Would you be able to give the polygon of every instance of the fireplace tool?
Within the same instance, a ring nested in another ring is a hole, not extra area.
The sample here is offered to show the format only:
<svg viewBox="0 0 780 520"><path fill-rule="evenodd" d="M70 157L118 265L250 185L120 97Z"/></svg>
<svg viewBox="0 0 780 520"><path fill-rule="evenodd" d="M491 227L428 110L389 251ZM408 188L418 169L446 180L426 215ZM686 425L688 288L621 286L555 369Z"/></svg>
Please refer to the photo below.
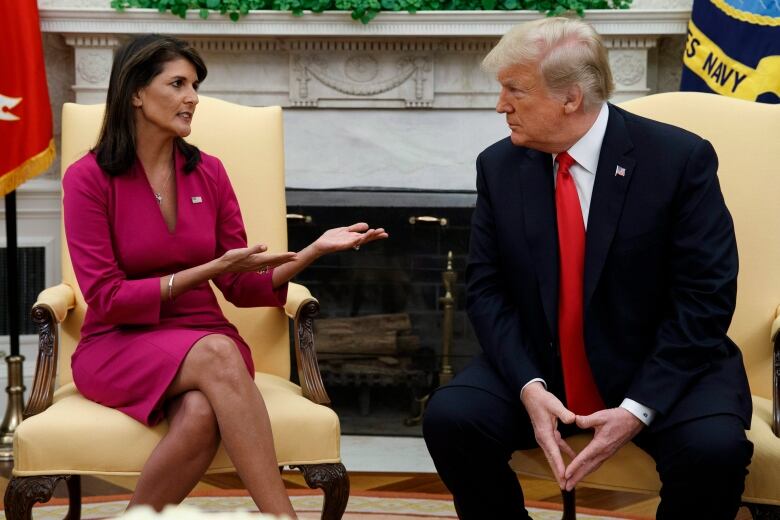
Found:
<svg viewBox="0 0 780 520"><path fill-rule="evenodd" d="M442 306L443 310L442 331L442 361L439 373L439 380L440 386L447 384L454 376L450 360L450 355L452 347L453 330L455 303L454 292L457 275L452 266L453 254L450 250L447 257L447 268L442 274L442 279L445 292L444 296L439 298L439 302ZM425 411L426 406L431 394L429 393L422 397L414 399L419 405L419 415L405 419L403 423L407 426L415 426L421 422Z"/></svg>

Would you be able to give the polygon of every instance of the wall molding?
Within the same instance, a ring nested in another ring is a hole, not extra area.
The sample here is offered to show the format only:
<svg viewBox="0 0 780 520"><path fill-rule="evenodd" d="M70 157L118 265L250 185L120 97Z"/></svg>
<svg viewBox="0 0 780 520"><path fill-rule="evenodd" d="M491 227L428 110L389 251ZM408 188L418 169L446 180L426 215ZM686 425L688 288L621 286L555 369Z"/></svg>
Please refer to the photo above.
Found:
<svg viewBox="0 0 780 520"><path fill-rule="evenodd" d="M20 185L16 190L17 196L17 214L20 218L59 219L61 208L61 186L59 180L45 179L34 179ZM0 219L5 220L5 205L4 201L0 200Z"/></svg>

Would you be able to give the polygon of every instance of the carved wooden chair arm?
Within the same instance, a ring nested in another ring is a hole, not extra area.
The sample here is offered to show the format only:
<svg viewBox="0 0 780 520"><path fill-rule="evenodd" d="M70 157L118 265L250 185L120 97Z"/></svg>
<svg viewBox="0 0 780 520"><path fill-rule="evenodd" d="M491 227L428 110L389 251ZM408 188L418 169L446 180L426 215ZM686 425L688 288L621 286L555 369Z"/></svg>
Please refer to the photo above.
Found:
<svg viewBox="0 0 780 520"><path fill-rule="evenodd" d="M773 431L776 436L780 438L780 306L778 306L776 313L776 317L772 324L770 337L774 344L773 359Z"/></svg>
<svg viewBox="0 0 780 520"><path fill-rule="evenodd" d="M40 293L37 300L32 309L31 316L39 331L39 346L35 372L31 392L23 413L23 419L39 413L50 406L53 398L57 367L58 347L58 325L66 318L68 311L75 306L75 291L65 283L46 289Z"/></svg>
<svg viewBox="0 0 780 520"><path fill-rule="evenodd" d="M306 287L291 282L288 287L287 302L284 306L286 315L294 320L294 340L297 368L303 395L315 403L326 405L330 405L330 400L325 389L317 359L314 342L313 320L319 313L319 302L314 298Z"/></svg>

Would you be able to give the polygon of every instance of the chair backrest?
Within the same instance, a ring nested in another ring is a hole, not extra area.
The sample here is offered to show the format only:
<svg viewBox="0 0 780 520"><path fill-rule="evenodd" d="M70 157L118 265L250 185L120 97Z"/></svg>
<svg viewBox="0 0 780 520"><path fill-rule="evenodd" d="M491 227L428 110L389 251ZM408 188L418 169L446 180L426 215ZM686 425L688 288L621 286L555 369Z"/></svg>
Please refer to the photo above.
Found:
<svg viewBox="0 0 780 520"><path fill-rule="evenodd" d="M672 92L639 98L620 104L628 111L690 130L710 141L718 154L719 162L718 174L725 199L734 220L740 260L737 305L729 334L742 350L753 394L772 399L772 348L770 340L770 327L780 304L780 241L777 227L780 220L780 106L744 101L711 94L684 92Z"/></svg>
<svg viewBox="0 0 780 520"><path fill-rule="evenodd" d="M282 112L280 107L247 107L212 98L201 96L192 125L192 133L187 140L201 148L205 152L218 157L224 164L240 203L249 243L266 243L272 252L287 251L287 241ZM288 322L283 310L274 308L238 309L224 300L216 289L225 316L237 327L242 336L252 348L256 370L289 378L290 368ZM102 122L105 105L81 105L66 103L63 108L62 127L62 173L76 160L83 156L96 142ZM62 247L62 265L63 281L76 289L77 307L61 328L58 374L58 387L71 381L70 358L78 342L86 305L75 278L67 247ZM61 231L64 245L65 241L64 231Z"/></svg>

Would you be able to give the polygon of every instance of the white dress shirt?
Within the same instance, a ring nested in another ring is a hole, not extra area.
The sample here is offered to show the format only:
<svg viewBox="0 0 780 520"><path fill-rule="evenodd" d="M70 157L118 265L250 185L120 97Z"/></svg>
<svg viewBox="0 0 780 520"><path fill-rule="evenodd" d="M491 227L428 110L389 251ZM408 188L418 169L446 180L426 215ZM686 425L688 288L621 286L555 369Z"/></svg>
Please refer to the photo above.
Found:
<svg viewBox="0 0 780 520"><path fill-rule="evenodd" d="M587 230L589 210L601 148L606 130L609 113L608 104L604 103L601 108L599 114L590 129L567 151L575 161L570 168L570 172L575 183L583 216L583 221ZM630 412L646 425L650 424L655 417L656 411L629 398L625 398L620 406ZM530 384L539 381L546 387L546 382L540 378L535 378L524 385L520 393ZM554 162L553 171L554 181L557 177L557 163ZM554 161L557 154L552 157Z"/></svg>

